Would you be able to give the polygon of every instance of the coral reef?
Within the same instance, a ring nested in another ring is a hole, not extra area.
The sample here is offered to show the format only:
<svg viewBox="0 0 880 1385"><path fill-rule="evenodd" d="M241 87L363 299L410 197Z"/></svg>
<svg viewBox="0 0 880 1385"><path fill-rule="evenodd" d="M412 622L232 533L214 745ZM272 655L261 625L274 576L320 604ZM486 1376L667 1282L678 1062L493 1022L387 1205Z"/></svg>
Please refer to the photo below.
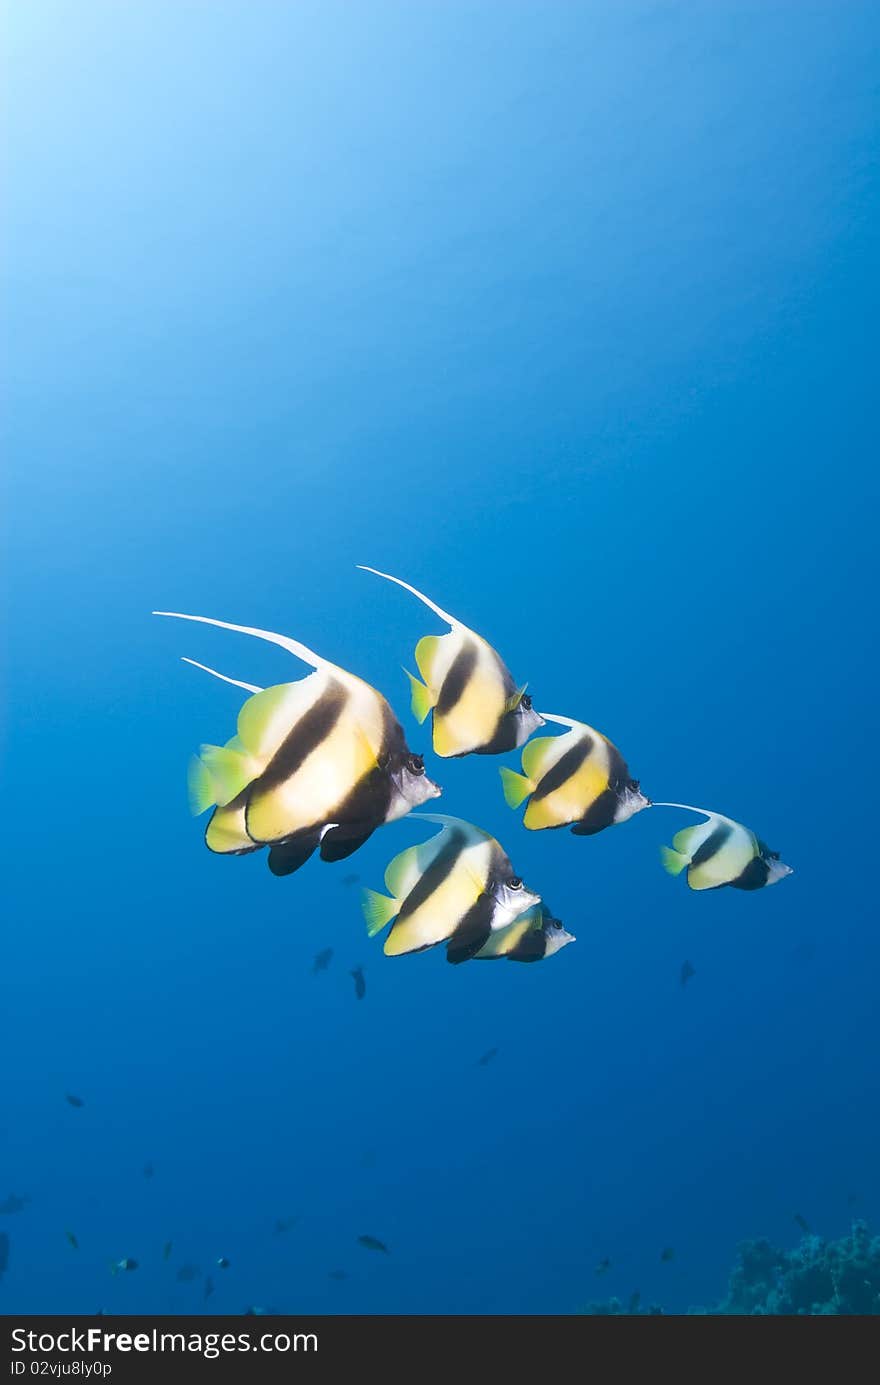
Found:
<svg viewBox="0 0 880 1385"><path fill-rule="evenodd" d="M705 1315L880 1315L880 1236L871 1236L866 1222L855 1221L849 1234L831 1242L808 1233L792 1251L780 1250L763 1237L742 1243L729 1280L727 1297L711 1308L689 1308L690 1314ZM663 1313L659 1307L643 1309L635 1293L626 1308L616 1299L588 1304L581 1312L590 1315Z"/></svg>

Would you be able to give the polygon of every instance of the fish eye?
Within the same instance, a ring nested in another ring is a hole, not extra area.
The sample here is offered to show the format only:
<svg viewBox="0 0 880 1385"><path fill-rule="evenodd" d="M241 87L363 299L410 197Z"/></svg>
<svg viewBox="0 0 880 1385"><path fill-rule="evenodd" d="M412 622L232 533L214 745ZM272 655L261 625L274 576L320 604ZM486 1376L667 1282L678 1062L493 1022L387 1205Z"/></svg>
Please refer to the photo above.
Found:
<svg viewBox="0 0 880 1385"><path fill-rule="evenodd" d="M509 879L508 884L511 889L516 890L521 890L523 887L523 882L521 878L514 876Z"/></svg>
<svg viewBox="0 0 880 1385"><path fill-rule="evenodd" d="M630 780L630 789L634 792L638 792L640 788L640 782L638 779Z"/></svg>
<svg viewBox="0 0 880 1385"><path fill-rule="evenodd" d="M425 774L424 760L421 755L411 754L407 760L407 768L411 774L418 776Z"/></svg>
<svg viewBox="0 0 880 1385"><path fill-rule="evenodd" d="M527 711L532 709L533 702L530 695L524 694L521 700L521 705L523 709Z"/></svg>

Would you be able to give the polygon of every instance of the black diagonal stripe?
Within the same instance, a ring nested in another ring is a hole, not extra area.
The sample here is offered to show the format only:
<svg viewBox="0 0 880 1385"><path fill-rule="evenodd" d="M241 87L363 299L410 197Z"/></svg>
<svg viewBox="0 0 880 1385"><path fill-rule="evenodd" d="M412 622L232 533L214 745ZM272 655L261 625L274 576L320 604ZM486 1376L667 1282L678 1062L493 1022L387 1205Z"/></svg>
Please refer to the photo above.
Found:
<svg viewBox="0 0 880 1385"><path fill-rule="evenodd" d="M574 745L569 748L541 779L532 795L532 801L539 801L561 787L569 778L573 777L586 761L593 747L593 737L586 735Z"/></svg>
<svg viewBox="0 0 880 1385"><path fill-rule="evenodd" d="M491 934L491 920L495 901L485 893L479 896L460 921L447 942L447 960L453 964L458 964L472 958L485 945Z"/></svg>
<svg viewBox="0 0 880 1385"><path fill-rule="evenodd" d="M719 852L732 834L733 829L731 825L726 823L719 823L697 850L690 863L690 870L706 862Z"/></svg>
<svg viewBox="0 0 880 1385"><path fill-rule="evenodd" d="M594 801L579 822L573 825L571 829L573 835L593 835L612 825L619 802L618 794L610 789L605 789Z"/></svg>
<svg viewBox="0 0 880 1385"><path fill-rule="evenodd" d="M523 962L533 962L542 959L546 953L547 943L547 937L543 929L528 931L506 955L509 960Z"/></svg>
<svg viewBox="0 0 880 1385"><path fill-rule="evenodd" d="M476 645L469 640L464 643L453 661L440 688L435 710L438 715L448 714L458 703L477 664L478 653Z"/></svg>
<svg viewBox="0 0 880 1385"><path fill-rule="evenodd" d="M262 774L251 785L252 793L259 795L278 787L294 775L308 757L331 733L343 714L348 700L346 690L339 684L331 683L321 696L294 725Z"/></svg>
<svg viewBox="0 0 880 1385"><path fill-rule="evenodd" d="M733 887L744 890L753 890L761 888L766 885L769 875L769 864L762 856L754 856L737 878L729 882Z"/></svg>
<svg viewBox="0 0 880 1385"><path fill-rule="evenodd" d="M466 839L458 828L448 828L449 839L444 845L435 859L418 881L404 901L400 911L399 920L412 915L418 907L427 901L435 890L448 878L454 869L466 844Z"/></svg>

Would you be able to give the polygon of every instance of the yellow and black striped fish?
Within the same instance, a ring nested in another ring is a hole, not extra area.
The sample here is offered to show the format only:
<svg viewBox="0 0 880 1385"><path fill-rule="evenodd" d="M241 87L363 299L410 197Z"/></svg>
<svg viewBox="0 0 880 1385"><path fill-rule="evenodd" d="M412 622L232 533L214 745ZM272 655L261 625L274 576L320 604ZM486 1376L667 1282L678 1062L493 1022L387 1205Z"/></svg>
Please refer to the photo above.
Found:
<svg viewBox="0 0 880 1385"><path fill-rule="evenodd" d="M406 582L370 567L361 568L395 583L414 595L451 627L449 634L425 637L418 642L414 656L423 682L408 672L411 685L413 713L421 724L433 711L433 748L440 757L458 757L469 753L488 754L503 753L524 744L533 731L543 724L523 686L518 688L502 659L489 643Z"/></svg>
<svg viewBox="0 0 880 1385"><path fill-rule="evenodd" d="M525 746L522 755L523 775L504 767L500 769L505 798L509 806L516 808L529 798L523 821L526 829L539 830L570 825L574 835L592 835L611 825L625 821L650 804L640 791L639 782L631 777L626 763L617 748L602 734L584 723L542 712L543 719L571 728L563 735L539 738Z"/></svg>
<svg viewBox="0 0 880 1385"><path fill-rule="evenodd" d="M371 890L363 890L363 908L369 935L373 937L394 920L384 945L385 955L394 956L422 950L446 941L449 961L463 961L476 954L494 932L513 922L524 910L540 902L540 896L527 889L515 872L505 851L491 835L459 819L437 815L414 814L424 820L441 824L442 830L426 842L403 851L390 862L384 877L390 897Z"/></svg>
<svg viewBox="0 0 880 1385"><path fill-rule="evenodd" d="M676 808L704 815L705 822L681 830L673 838L673 847L661 847L661 859L665 870L674 877L686 870L689 887L697 892L726 886L751 891L777 883L792 873L792 868L782 863L777 852L773 852L747 827L717 813L683 804L661 803L652 806Z"/></svg>
<svg viewBox="0 0 880 1385"><path fill-rule="evenodd" d="M491 960L505 958L510 961L535 962L551 956L576 939L573 935L567 932L560 921L550 916L544 904L533 906L509 925L492 933L482 948L474 955L473 960Z"/></svg>
<svg viewBox="0 0 880 1385"><path fill-rule="evenodd" d="M378 690L286 636L205 618L161 612L244 633L281 645L316 670L301 680L262 689L217 675L252 693L239 712L236 736L223 747L205 746L190 768L190 803L196 814L215 806L205 837L211 851L240 854L269 844L271 870L286 875L299 867L319 844L324 860L340 860L354 852L379 825L400 817L441 792L425 774L423 758L410 751L392 709Z"/></svg>

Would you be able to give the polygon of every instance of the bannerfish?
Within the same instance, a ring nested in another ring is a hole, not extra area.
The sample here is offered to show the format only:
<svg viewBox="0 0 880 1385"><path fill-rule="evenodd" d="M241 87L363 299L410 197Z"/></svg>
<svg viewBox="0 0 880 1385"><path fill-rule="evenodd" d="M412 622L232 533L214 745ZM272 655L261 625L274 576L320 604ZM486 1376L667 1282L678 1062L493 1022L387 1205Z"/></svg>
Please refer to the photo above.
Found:
<svg viewBox="0 0 880 1385"><path fill-rule="evenodd" d="M683 988L688 982L696 973L695 967L687 960L681 965L680 976L680 983Z"/></svg>
<svg viewBox="0 0 880 1385"><path fill-rule="evenodd" d="M728 885L738 889L752 891L776 883L792 873L792 868L781 862L778 853L772 851L748 828L715 812L682 804L660 803L652 806L677 808L704 816L706 821L678 832L673 838L673 848L661 846L661 860L666 872L675 877L687 869L687 882L692 890L700 891L719 888Z"/></svg>
<svg viewBox="0 0 880 1385"><path fill-rule="evenodd" d="M366 993L366 986L363 968L359 966L351 970L350 974L354 981L356 998L360 1000L364 998Z"/></svg>
<svg viewBox="0 0 880 1385"><path fill-rule="evenodd" d="M503 753L523 744L543 722L526 693L526 684L518 688L500 656L488 642L403 580L359 564L365 570L405 588L451 627L449 634L424 636L417 644L414 657L422 680L406 671L411 685L413 714L421 725L433 711L433 749L440 757Z"/></svg>
<svg viewBox="0 0 880 1385"><path fill-rule="evenodd" d="M473 960L487 960L505 958L511 961L534 962L553 955L575 939L558 920L550 916L543 904L537 904L505 927L492 933L480 950L474 954Z"/></svg>
<svg viewBox="0 0 880 1385"><path fill-rule="evenodd" d="M368 1234L364 1234L357 1237L359 1244L365 1248L387 1254L390 1254L388 1246L380 1240Z"/></svg>
<svg viewBox="0 0 880 1385"><path fill-rule="evenodd" d="M498 842L489 834L460 819L438 815L416 814L422 820L439 823L442 830L430 839L395 856L385 871L385 883L391 897L365 889L361 897L369 935L373 937L394 921L383 948L388 957L419 951L446 941L449 961L463 961L479 952L493 931L513 922L524 910L540 902L540 896L529 890L515 873L508 856Z"/></svg>
<svg viewBox="0 0 880 1385"><path fill-rule="evenodd" d="M569 826L575 835L593 835L614 824L622 823L649 805L649 800L640 792L639 781L631 777L626 763L611 741L587 724L544 712L542 718L570 728L563 735L542 737L525 745L522 755L522 775L503 766L500 770L505 800L515 810L528 798L523 824L528 830L537 830Z"/></svg>
<svg viewBox="0 0 880 1385"><path fill-rule="evenodd" d="M115 1275L119 1272L130 1272L138 1269L138 1263L135 1259L129 1258L125 1258L111 1264L111 1274Z"/></svg>
<svg viewBox="0 0 880 1385"><path fill-rule="evenodd" d="M65 1237L69 1244L74 1250L78 1250L78 1239L72 1231L68 1229L69 1230L65 1230Z"/></svg>
<svg viewBox="0 0 880 1385"><path fill-rule="evenodd" d="M313 667L314 672L300 680L263 689L231 679L201 664L203 670L252 693L239 711L236 735L223 746L204 746L189 766L189 802L195 816L214 807L204 838L209 849L224 854L240 854L270 845L269 866L277 875L296 871L319 845L322 859L335 862L352 854L380 825L395 820L441 793L425 773L423 758L409 750L401 727L385 697L367 683L284 635L198 616L158 611L162 615L210 624L275 643Z"/></svg>
<svg viewBox="0 0 880 1385"><path fill-rule="evenodd" d="M312 970L314 975L327 969L333 956L333 948L326 948L319 952L315 957L313 963Z"/></svg>

